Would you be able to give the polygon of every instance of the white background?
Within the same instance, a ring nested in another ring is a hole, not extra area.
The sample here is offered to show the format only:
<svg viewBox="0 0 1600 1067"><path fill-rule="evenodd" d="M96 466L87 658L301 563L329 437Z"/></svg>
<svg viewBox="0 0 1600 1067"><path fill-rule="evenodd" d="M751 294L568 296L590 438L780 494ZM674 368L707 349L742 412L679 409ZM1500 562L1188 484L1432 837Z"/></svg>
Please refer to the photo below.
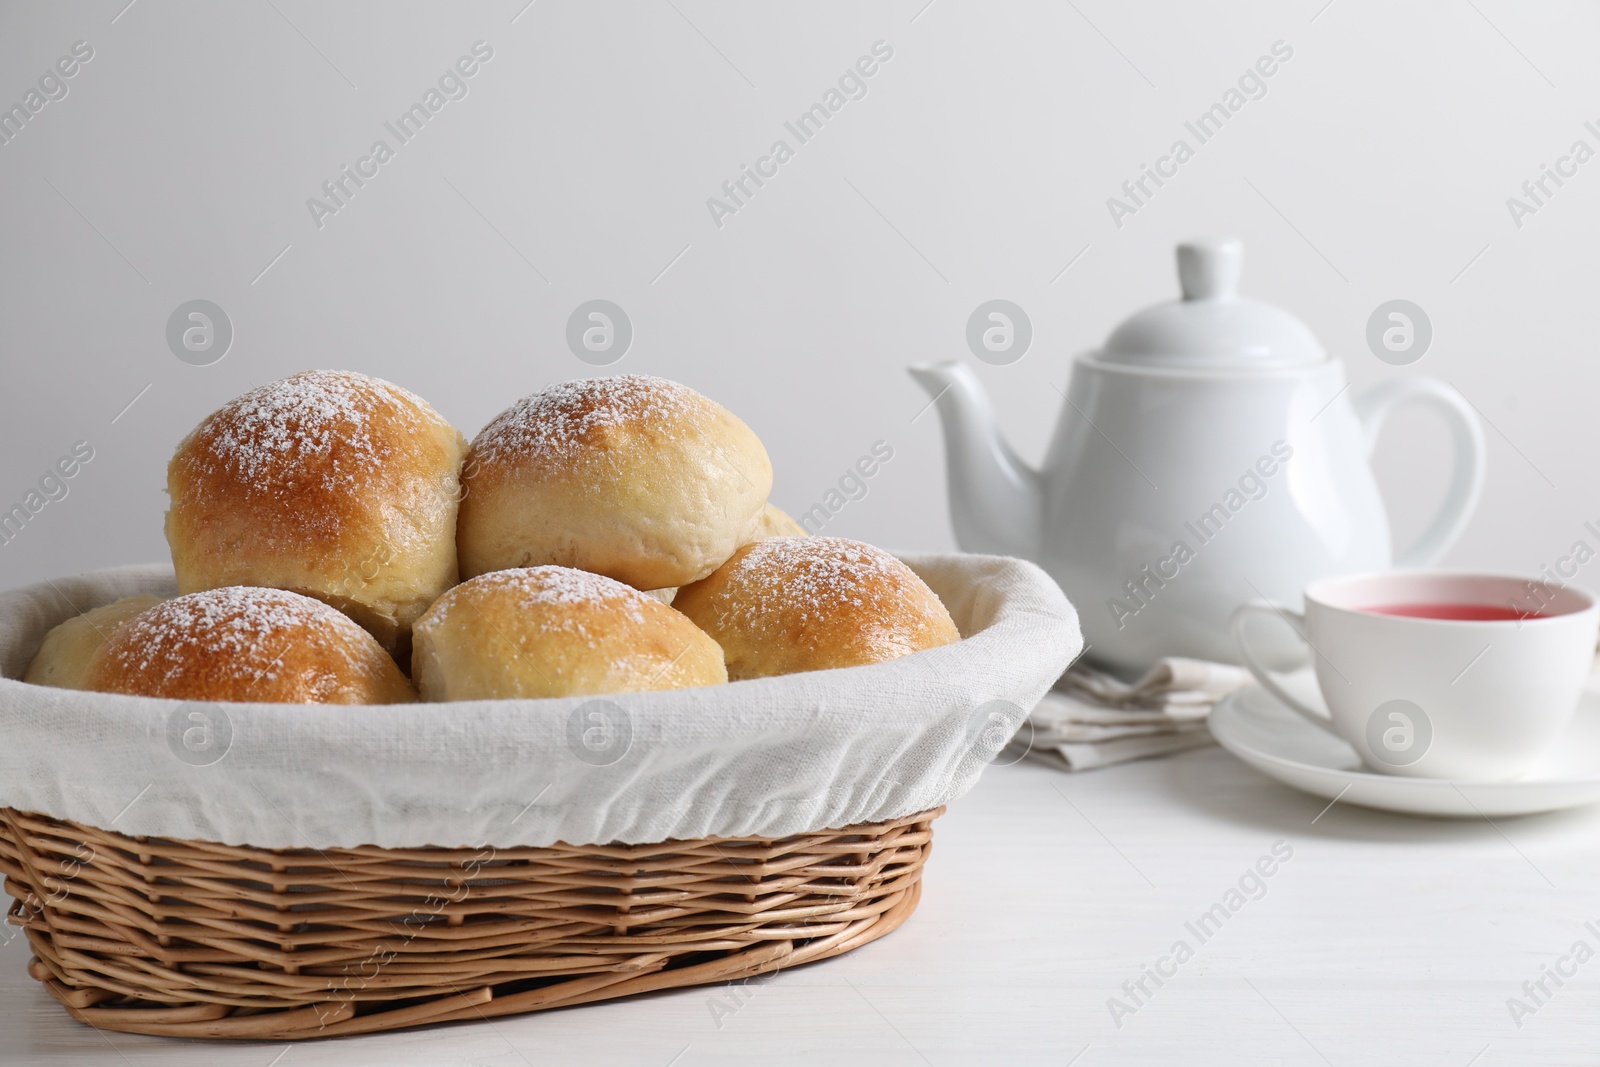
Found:
<svg viewBox="0 0 1600 1067"><path fill-rule="evenodd" d="M0 106L16 101L79 39L96 55L0 157L0 511L82 438L98 455L0 554L0 585L163 556L164 464L177 440L208 412L243 390L307 367L345 367L390 378L427 398L469 435L519 395L591 371L565 348L564 323L578 303L606 297L628 310L637 338L615 370L672 376L718 398L760 432L775 462L777 503L802 512L880 438L896 456L827 530L900 548L951 547L938 428L905 364L962 357L967 316L989 298L1015 300L1033 319L1034 347L1014 366L976 366L1020 451L1040 455L1070 366L1131 309L1175 295L1171 245L1194 234L1238 234L1247 245L1243 290L1302 315L1362 388L1394 375L1433 374L1456 385L1489 420L1490 471L1482 509L1447 563L1532 571L1564 554L1600 510L1594 406L1600 161L1591 162L1518 230L1504 202L1600 119L1599 13L1579 3L1448 2L996 3L962 0L764 4L678 0L453 4L110 1L0 6ZM606 1062L747 1061L993 1062L997 1044L1019 1062L1149 1062L1593 1062L1593 978L1586 974L1519 1032L1504 1003L1569 947L1593 909L1591 812L1490 825L1390 818L1287 793L1213 749L1069 779L1033 766L1001 771L948 816L919 917L879 947L781 978L723 1031L714 1029L699 991L498 1024L294 1051L288 1062L516 1063L576 1049ZM1156 1006L1117 1032L1104 1001L1278 837L1298 848L1296 862ZM0 975L0 1061L176 1063L173 1043L99 1035L70 1023L23 972L21 940L8 942ZM317 229L304 204L481 38L495 57L338 215ZM881 39L895 56L736 216L715 227L705 201ZM1280 39L1294 56L1147 206L1117 229L1104 203ZM1425 415L1406 412L1392 424L1376 460L1402 542L1419 529L1442 491L1444 432ZM164 325L177 305L201 297L223 306L237 330L231 352L212 367L188 367L167 350ZM1394 297L1426 308L1436 341L1415 367L1391 368L1366 350L1367 316ZM196 1062L277 1063L278 1047L186 1048Z"/></svg>
<svg viewBox="0 0 1600 1067"><path fill-rule="evenodd" d="M80 38L96 55L0 154L0 504L11 505L79 438L98 456L0 555L3 584L163 556L164 462L181 435L239 391L304 368L341 366L386 377L420 393L469 435L514 399L555 380L595 373L566 350L564 324L576 305L600 296L628 310L637 338L611 369L676 377L724 402L761 433L777 467L776 502L804 511L880 438L896 456L826 530L899 548L951 547L937 423L903 366L914 361L965 358L965 320L978 303L1001 296L1025 307L1036 329L1032 350L1011 367L977 366L1021 452L1042 453L1073 354L1095 345L1129 310L1176 294L1170 246L1197 233L1237 233L1247 244L1243 290L1301 314L1361 387L1395 374L1432 374L1453 382L1490 420L1491 466L1482 511L1447 563L1532 570L1561 556L1600 510L1592 428L1600 160L1589 164L1518 230L1504 201L1568 147L1600 113L1592 51L1600 16L1580 4L1439 3L983 4L962 0L775 5L678 0L631 4L313 4L298 0L221 4L113 1L0 8L0 101L11 104ZM304 202L375 139L480 38L495 50L470 85L319 231ZM1280 39L1294 57L1137 215L1116 228L1104 203ZM757 157L879 39L895 57L720 230L704 202ZM1440 494L1446 437L1426 412L1397 418L1377 455L1399 540L1418 530ZM1389 368L1366 350L1364 324L1377 304L1399 296L1420 303L1435 324L1434 347L1415 367ZM230 353L209 368L182 364L164 342L168 314L194 297L221 304L237 330Z"/></svg>

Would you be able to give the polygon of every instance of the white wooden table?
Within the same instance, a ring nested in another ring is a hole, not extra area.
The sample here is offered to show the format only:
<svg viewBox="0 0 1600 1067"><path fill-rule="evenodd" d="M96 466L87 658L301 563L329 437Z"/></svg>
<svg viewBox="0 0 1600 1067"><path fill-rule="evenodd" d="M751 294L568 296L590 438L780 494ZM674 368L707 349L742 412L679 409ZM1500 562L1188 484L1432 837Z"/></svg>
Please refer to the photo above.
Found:
<svg viewBox="0 0 1600 1067"><path fill-rule="evenodd" d="M0 948L0 1064L275 1067L345 1064L504 1067L571 1063L690 1067L702 1064L950 1065L959 1064L1436 1064L1442 1067L1600 1063L1600 957L1590 960L1517 1026L1506 1003L1583 940L1598 951L1600 917L1600 808L1498 823L1429 821L1370 812L1299 795L1250 771L1220 749L1207 748L1168 759L1071 776L1034 763L994 769L939 822L921 910L899 931L853 954L779 974L736 1003L725 987L694 989L476 1024L300 1044L218 1045L95 1032L70 1020L24 973L28 951L19 935ZM1202 942L1190 928L1277 843L1293 855ZM1137 1002L1125 990L1182 940L1194 956L1159 964L1170 976ZM1116 1021L1107 1003L1114 996L1133 1010Z"/></svg>

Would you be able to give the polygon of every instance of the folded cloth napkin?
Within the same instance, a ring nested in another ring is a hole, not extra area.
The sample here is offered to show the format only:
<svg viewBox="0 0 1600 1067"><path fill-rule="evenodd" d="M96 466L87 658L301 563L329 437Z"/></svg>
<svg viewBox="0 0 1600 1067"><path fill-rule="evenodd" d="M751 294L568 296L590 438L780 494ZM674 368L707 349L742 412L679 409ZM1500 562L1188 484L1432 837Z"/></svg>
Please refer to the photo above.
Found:
<svg viewBox="0 0 1600 1067"><path fill-rule="evenodd" d="M1163 756L1213 742L1204 720L1215 703L1251 681L1249 673L1240 667L1172 656L1163 660L1131 684L1081 662L1072 667L1040 701L1013 742L1013 746L1070 771L1086 770L1144 758Z"/></svg>

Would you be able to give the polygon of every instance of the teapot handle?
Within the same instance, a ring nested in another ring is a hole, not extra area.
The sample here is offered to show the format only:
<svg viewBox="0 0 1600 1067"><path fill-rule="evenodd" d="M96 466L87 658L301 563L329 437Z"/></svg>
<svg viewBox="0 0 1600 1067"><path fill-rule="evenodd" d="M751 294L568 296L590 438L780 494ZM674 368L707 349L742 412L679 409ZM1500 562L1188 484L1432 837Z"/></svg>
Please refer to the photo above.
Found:
<svg viewBox="0 0 1600 1067"><path fill-rule="evenodd" d="M1401 404L1418 403L1431 407L1443 417L1451 433L1455 454L1452 478L1440 511L1415 544L1397 554L1394 563L1397 568L1421 568L1433 564L1457 539L1480 498L1485 473L1486 447L1481 421L1475 408L1451 386L1429 377L1404 377L1390 380L1359 396L1353 403L1364 434L1369 456L1374 449L1387 416Z"/></svg>

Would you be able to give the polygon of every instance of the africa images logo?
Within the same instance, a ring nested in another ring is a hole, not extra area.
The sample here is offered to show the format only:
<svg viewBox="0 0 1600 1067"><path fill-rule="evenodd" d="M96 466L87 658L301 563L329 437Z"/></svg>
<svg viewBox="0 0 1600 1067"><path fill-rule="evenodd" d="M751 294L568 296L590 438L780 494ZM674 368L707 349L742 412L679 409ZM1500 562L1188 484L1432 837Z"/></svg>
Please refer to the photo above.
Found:
<svg viewBox="0 0 1600 1067"><path fill-rule="evenodd" d="M93 47L85 39L73 43L69 54L62 56L37 79L37 88L30 87L22 96L20 102L0 111L0 145L7 145L19 136L24 130L48 105L65 99L71 90L68 81L79 73L83 64L90 62L96 56Z"/></svg>
<svg viewBox="0 0 1600 1067"><path fill-rule="evenodd" d="M404 146L420 134L426 124L450 102L464 99L469 93L469 82L494 55L494 49L482 39L472 45L469 55L463 55L437 79L437 87L430 86L421 97L393 121L383 124L396 141L394 145L381 138L374 141L367 154L357 159L353 171L349 164L342 165L337 176L322 183L323 200L314 196L307 199L306 206L317 229L325 227L325 218L339 213L365 184L379 174L380 168L395 158L399 147Z"/></svg>
<svg viewBox="0 0 1600 1067"><path fill-rule="evenodd" d="M1365 732L1368 747L1376 759L1389 766L1396 767L1410 766L1420 760L1431 746L1432 736L1431 720L1420 706L1410 700L1391 699L1378 706L1369 717Z"/></svg>
<svg viewBox="0 0 1600 1067"><path fill-rule="evenodd" d="M1184 537L1176 539L1167 554L1144 566L1138 573L1123 582L1125 597L1113 596L1107 599L1106 606L1119 631L1125 628L1128 622L1152 603L1160 591L1181 575L1183 569L1197 557L1201 549L1221 535L1226 524L1252 503L1260 500L1268 494L1272 479L1294 455L1294 448L1281 439L1242 473L1235 486L1230 486L1217 501L1191 521L1185 523L1185 532L1194 538L1194 546Z"/></svg>
<svg viewBox="0 0 1600 1067"><path fill-rule="evenodd" d="M821 100L800 113L795 120L784 123L785 130L795 139L795 146L783 138L775 140L766 154L757 158L753 166L742 164L739 175L722 183L722 197L707 197L706 206L717 229L722 229L726 217L736 215L765 183L778 175L780 167L794 158L798 146L806 144L822 131L823 127L851 101L863 99L868 93L868 80L878 72L881 64L889 62L894 55L894 48L881 38L871 46L871 55L863 55L837 79L836 87L829 87L823 94Z"/></svg>
<svg viewBox="0 0 1600 1067"><path fill-rule="evenodd" d="M1122 183L1122 197L1107 197L1106 206L1111 220L1117 229L1122 229L1126 218L1137 214L1167 182L1178 175L1181 167L1195 157L1198 148L1216 137L1227 123L1250 102L1264 98L1269 92L1268 82L1294 55L1294 48L1281 38L1271 45L1269 54L1262 55L1224 92L1219 100L1203 111L1192 121L1184 121L1185 131L1195 139L1192 146L1185 137L1176 138L1165 154L1157 157L1153 166L1141 163L1139 175Z"/></svg>
<svg viewBox="0 0 1600 1067"><path fill-rule="evenodd" d="M606 767L617 763L625 757L631 749L633 740L633 720L629 712L614 702L604 699L591 699L574 708L567 719L566 728L567 748L578 760L595 767Z"/></svg>

